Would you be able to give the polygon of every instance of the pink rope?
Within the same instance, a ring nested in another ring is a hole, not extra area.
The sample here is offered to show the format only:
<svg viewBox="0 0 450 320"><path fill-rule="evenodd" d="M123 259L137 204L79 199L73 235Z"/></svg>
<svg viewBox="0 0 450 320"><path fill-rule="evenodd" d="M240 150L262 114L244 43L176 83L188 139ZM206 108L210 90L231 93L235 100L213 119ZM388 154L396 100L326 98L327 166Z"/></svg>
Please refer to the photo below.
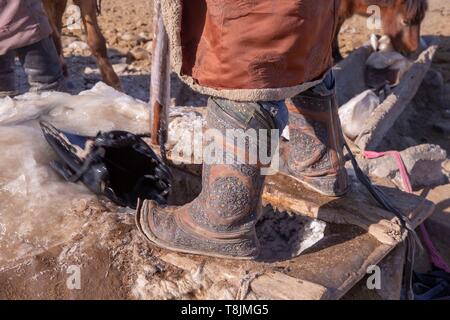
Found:
<svg viewBox="0 0 450 320"><path fill-rule="evenodd" d="M412 188L407 170L402 158L400 152L396 151L379 152L369 151L364 151L363 155L368 159L373 159L383 157L386 155L392 156L395 160L400 172L401 177L404 190L409 193L413 193ZM450 268L449 266L439 253L439 252L434 245L423 222L420 226L421 237L431 259L431 261L434 266L443 270L446 272L450 273Z"/></svg>

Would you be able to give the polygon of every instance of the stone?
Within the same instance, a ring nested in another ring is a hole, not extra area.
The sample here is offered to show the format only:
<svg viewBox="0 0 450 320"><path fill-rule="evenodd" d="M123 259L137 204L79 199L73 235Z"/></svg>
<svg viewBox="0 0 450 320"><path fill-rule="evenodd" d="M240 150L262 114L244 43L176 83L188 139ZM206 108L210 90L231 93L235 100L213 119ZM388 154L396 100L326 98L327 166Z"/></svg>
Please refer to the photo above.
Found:
<svg viewBox="0 0 450 320"><path fill-rule="evenodd" d="M145 60L149 60L150 58L150 53L145 49L140 47L136 47L131 50L130 50L129 54L133 59L138 61Z"/></svg>
<svg viewBox="0 0 450 320"><path fill-rule="evenodd" d="M68 48L75 51L78 50L80 51L89 50L89 47L87 43L82 41L72 41L68 46Z"/></svg>
<svg viewBox="0 0 450 320"><path fill-rule="evenodd" d="M76 5L72 4L67 6L66 11L67 18L65 22L66 25L68 30L82 30L82 22L81 11L79 7Z"/></svg>
<svg viewBox="0 0 450 320"><path fill-rule="evenodd" d="M450 175L450 160L448 159L444 161L442 165L442 167L444 171L447 175Z"/></svg>
<svg viewBox="0 0 450 320"><path fill-rule="evenodd" d="M143 38L135 34L128 32L124 33L120 36L120 38L121 40L132 44L135 45L142 43L144 40Z"/></svg>
<svg viewBox="0 0 450 320"><path fill-rule="evenodd" d="M445 177L443 176L441 167L443 162L447 159L447 152L438 145L424 144L415 147L406 149L402 154L406 167L410 175L413 186L422 187L430 186L445 183Z"/></svg>
<svg viewBox="0 0 450 320"><path fill-rule="evenodd" d="M112 59L116 58L120 58L125 57L127 53L120 49L121 48L117 48L109 47L111 48L107 48L107 52L108 58Z"/></svg>
<svg viewBox="0 0 450 320"><path fill-rule="evenodd" d="M98 72L98 69L96 70L90 67L86 67L84 70L84 74L86 75L90 75L95 73Z"/></svg>
<svg viewBox="0 0 450 320"><path fill-rule="evenodd" d="M151 39L150 41L146 43L145 48L148 52L152 52L153 50L153 42Z"/></svg>
<svg viewBox="0 0 450 320"><path fill-rule="evenodd" d="M394 51L383 52L375 52L370 55L366 63L366 65L376 69L387 69L385 68L399 69L395 66L402 64L407 59L399 53Z"/></svg>
<svg viewBox="0 0 450 320"><path fill-rule="evenodd" d="M424 144L408 148L400 152L401 155L407 169L412 187L416 189L424 187L440 185L446 182L446 178L442 171L442 164L447 158L447 153L440 146L429 144ZM398 186L402 186L402 182L398 166L395 160L392 156L387 155L383 157L375 159L359 159L359 163L363 171L368 175L381 178L388 178L394 181Z"/></svg>
<svg viewBox="0 0 450 320"><path fill-rule="evenodd" d="M125 63L121 63L119 64L115 64L114 63L113 68L116 73L122 73L128 70L129 65Z"/></svg>
<svg viewBox="0 0 450 320"><path fill-rule="evenodd" d="M138 44L145 44L150 41L152 41L152 38L148 35L149 34L145 32L141 32L140 31L139 36Z"/></svg>
<svg viewBox="0 0 450 320"><path fill-rule="evenodd" d="M107 41L109 45L114 45L119 44L120 40L118 36L114 34L109 36Z"/></svg>
<svg viewBox="0 0 450 320"><path fill-rule="evenodd" d="M139 28L139 27L146 26L147 24L147 22L140 20L138 20L135 25Z"/></svg>
<svg viewBox="0 0 450 320"><path fill-rule="evenodd" d="M63 35L61 39L62 43L63 48L68 47L70 46L70 44L80 40L76 37L70 36L65 36Z"/></svg>
<svg viewBox="0 0 450 320"><path fill-rule="evenodd" d="M140 38L145 42L151 41L153 39L147 34L149 33L144 32L140 32L139 35Z"/></svg>

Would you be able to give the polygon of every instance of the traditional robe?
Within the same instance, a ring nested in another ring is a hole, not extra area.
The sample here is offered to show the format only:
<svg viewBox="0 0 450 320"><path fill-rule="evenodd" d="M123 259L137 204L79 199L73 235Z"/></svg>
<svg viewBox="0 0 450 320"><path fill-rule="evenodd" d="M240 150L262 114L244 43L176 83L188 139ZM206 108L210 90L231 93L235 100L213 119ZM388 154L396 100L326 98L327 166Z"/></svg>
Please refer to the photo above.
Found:
<svg viewBox="0 0 450 320"><path fill-rule="evenodd" d="M280 100L294 96L318 83L332 65L332 42L336 26L339 0L162 0L161 3L165 26L169 37L172 66L184 81L197 91L210 95L241 101Z"/></svg>

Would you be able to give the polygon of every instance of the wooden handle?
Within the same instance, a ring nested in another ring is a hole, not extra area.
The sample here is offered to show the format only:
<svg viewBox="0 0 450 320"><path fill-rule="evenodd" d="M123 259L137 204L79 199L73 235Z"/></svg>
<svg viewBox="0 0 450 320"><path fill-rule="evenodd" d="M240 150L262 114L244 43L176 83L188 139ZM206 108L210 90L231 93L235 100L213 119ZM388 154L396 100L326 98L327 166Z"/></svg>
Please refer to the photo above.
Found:
<svg viewBox="0 0 450 320"><path fill-rule="evenodd" d="M168 109L170 98L170 67L169 44L168 37L164 26L160 3L159 1L155 1L154 4L155 15L154 20L154 38L152 58L151 83L150 93L151 119L151 139L153 144L164 144L166 140L168 116ZM165 141L159 141L159 133L162 127L164 135L162 137Z"/></svg>

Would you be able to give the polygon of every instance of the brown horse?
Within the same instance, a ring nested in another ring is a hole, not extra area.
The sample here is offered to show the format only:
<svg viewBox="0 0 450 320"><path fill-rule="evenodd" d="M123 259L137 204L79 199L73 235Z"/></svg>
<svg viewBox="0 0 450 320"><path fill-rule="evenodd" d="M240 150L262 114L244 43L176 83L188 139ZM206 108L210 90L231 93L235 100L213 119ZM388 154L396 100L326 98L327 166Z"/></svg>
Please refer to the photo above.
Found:
<svg viewBox="0 0 450 320"><path fill-rule="evenodd" d="M120 81L111 64L107 56L106 41L98 24L97 15L99 11L97 0L73 0L74 4L80 7L81 15L85 28L87 37L87 41L92 53L96 59L104 82L109 85L121 91L121 86ZM67 4L67 0L43 0L44 7L49 18L53 31L53 39L61 59L61 61L65 73L67 76L67 67L64 61L61 38L61 33L63 26L63 15Z"/></svg>
<svg viewBox="0 0 450 320"><path fill-rule="evenodd" d="M342 57L339 50L338 37L341 27L346 20L356 14L368 17L372 15L368 10L369 7L374 5L379 7L380 11L381 25L385 35L390 37L393 47L400 52L406 54L414 52L420 47L420 27L423 20L428 9L428 0L340 0L338 25L333 43L333 56L336 62L342 60Z"/></svg>

